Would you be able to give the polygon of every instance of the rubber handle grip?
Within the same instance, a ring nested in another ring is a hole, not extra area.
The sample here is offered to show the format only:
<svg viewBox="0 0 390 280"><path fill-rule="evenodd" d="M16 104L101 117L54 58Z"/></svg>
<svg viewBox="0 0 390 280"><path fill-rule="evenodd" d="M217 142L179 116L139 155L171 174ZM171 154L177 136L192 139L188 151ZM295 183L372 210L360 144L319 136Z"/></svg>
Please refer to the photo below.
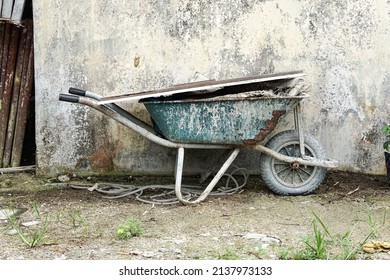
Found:
<svg viewBox="0 0 390 280"><path fill-rule="evenodd" d="M70 87L68 92L71 94L82 96L85 96L86 92L86 91L81 89Z"/></svg>
<svg viewBox="0 0 390 280"><path fill-rule="evenodd" d="M79 98L81 97L77 96L74 96L66 94L60 94L59 96L59 100L62 101L73 103L77 103L79 102Z"/></svg>

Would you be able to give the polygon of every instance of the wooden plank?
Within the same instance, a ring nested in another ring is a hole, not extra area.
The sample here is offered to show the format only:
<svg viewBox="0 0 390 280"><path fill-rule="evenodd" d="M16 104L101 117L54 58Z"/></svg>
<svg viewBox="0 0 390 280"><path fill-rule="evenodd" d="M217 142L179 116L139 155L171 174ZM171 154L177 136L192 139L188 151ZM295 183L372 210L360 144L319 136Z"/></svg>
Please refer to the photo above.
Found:
<svg viewBox="0 0 390 280"><path fill-rule="evenodd" d="M3 0L3 4L1 17L5 19L10 19L12 14L13 2L13 0Z"/></svg>
<svg viewBox="0 0 390 280"><path fill-rule="evenodd" d="M18 110L15 128L14 140L12 148L11 165L12 167L16 167L20 165L21 160L26 126L30 104L31 95L33 90L34 66L34 59L33 36L33 25L32 20L29 20L26 25L28 29L27 34L27 40L26 44L30 44L29 53L25 53L25 58L29 58L24 60L23 75L20 94L19 99Z"/></svg>
<svg viewBox="0 0 390 280"><path fill-rule="evenodd" d="M165 89L155 90L136 93L130 94L119 95L102 98L99 102L99 104L117 103L117 102L132 101L146 98L166 96L171 96L176 94L191 93L195 92L206 93L223 88L235 86L253 84L266 82L279 80L292 79L306 75L301 71L295 71L293 72L285 72L274 74L270 74L248 77L239 78L217 81L210 80L212 81L191 83L175 86Z"/></svg>
<svg viewBox="0 0 390 280"><path fill-rule="evenodd" d="M0 90L0 139L5 139L6 127L6 126L1 120L1 116L2 114L3 116L6 105L7 98L5 95L5 84L7 72L7 66L9 55L9 48L11 37L11 30L12 25L8 23L7 22L5 26L4 39L3 48L2 52L3 52L1 64ZM4 142L0 140L0 167L2 160L3 156Z"/></svg>
<svg viewBox="0 0 390 280"><path fill-rule="evenodd" d="M5 49L4 45L5 43L5 37L6 25L8 25L4 22L0 22L0 68L1 66L0 75L0 111L2 110L3 96L3 85L2 70L4 69L3 62L3 58L5 53ZM0 135L2 133L1 129L0 131ZM0 161L0 167L2 166ZM1 161L2 157L0 157L0 159Z"/></svg>
<svg viewBox="0 0 390 280"><path fill-rule="evenodd" d="M12 92L12 98L9 116L8 121L8 125L3 156L3 167L9 167L10 165L13 141L14 137L16 121L17 117L18 103L20 94L21 82L23 74L23 69L25 57L26 52L28 54L31 47L31 43L27 44L27 28L23 28L21 33L18 51L17 61L16 66L15 75Z"/></svg>
<svg viewBox="0 0 390 280"><path fill-rule="evenodd" d="M16 62L19 39L20 29L17 25L12 25L11 30L11 35L9 47L8 56L6 67L6 73L4 83L2 101L2 107L0 111L0 157L1 162L3 157L4 152L6 135L8 126L8 121L11 102L12 96L12 90L15 71Z"/></svg>
<svg viewBox="0 0 390 280"><path fill-rule="evenodd" d="M2 66L4 43L5 31L6 27L6 23L4 22L0 22L0 66ZM1 106L2 90L0 90L0 109L1 111ZM1 70L0 73L0 86L2 89L1 83L2 85L1 78Z"/></svg>
<svg viewBox="0 0 390 280"><path fill-rule="evenodd" d="M22 19L23 14L25 5L25 0L15 0L14 3L11 19L13 19L11 20L19 25Z"/></svg>
<svg viewBox="0 0 390 280"><path fill-rule="evenodd" d="M12 173L27 172L35 171L36 170L36 166L34 165L29 165L31 166L26 166L10 168L0 168L0 174L8 174Z"/></svg>
<svg viewBox="0 0 390 280"><path fill-rule="evenodd" d="M1 107L3 92L5 78L6 72L6 67L7 63L9 46L11 30L11 25L8 23L4 23L4 29L2 50L2 59L0 63L1 63L0 80L0 109L2 108Z"/></svg>

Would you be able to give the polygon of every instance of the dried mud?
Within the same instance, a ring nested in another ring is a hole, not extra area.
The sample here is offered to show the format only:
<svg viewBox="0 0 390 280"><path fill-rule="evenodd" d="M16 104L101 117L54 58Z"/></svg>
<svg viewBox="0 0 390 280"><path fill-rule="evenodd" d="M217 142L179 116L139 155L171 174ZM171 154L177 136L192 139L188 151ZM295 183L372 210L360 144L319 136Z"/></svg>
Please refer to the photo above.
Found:
<svg viewBox="0 0 390 280"><path fill-rule="evenodd" d="M174 205L153 205L140 202L131 197L119 199L106 199L99 193L65 187L46 185L50 180L27 174L9 175L0 175L0 209L8 208L11 203L16 208L24 208L29 209L19 217L21 222L32 221L40 221L39 228L43 225L44 217L48 217L48 227L40 244L30 249L17 236L9 234L10 226L4 220L0 220L0 259L106 259L218 259L225 258L229 255L239 259L281 259L286 252L292 253L304 249L303 238L313 235L313 213L319 217L333 236L340 236L351 230L350 242L358 247L357 259L390 259L390 254L386 252L370 254L364 253L359 245L370 232L374 233L370 239L390 242L390 221L388 217L390 202L390 186L385 176L372 176L350 173L330 172L321 186L315 193L304 196L278 196L268 190L258 176L251 176L243 191L229 196L212 196L202 203L194 206ZM139 237L121 240L116 236L116 230L129 216L139 220L144 231ZM158 181L167 182L173 178L133 177L131 184L154 184ZM267 246L267 241L248 238L248 234L258 234L265 235L281 242ZM104 178L92 178L92 181L100 181Z"/></svg>

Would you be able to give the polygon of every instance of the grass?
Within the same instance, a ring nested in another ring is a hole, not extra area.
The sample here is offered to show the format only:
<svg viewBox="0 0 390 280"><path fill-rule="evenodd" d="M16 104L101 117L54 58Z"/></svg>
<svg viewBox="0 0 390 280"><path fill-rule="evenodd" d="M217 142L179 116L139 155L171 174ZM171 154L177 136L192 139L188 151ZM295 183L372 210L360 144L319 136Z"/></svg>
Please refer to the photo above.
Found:
<svg viewBox="0 0 390 280"><path fill-rule="evenodd" d="M141 227L140 222L136 219L132 217L129 217L128 219L117 228L117 237L120 239L126 239L134 237L139 236L142 234L144 229Z"/></svg>
<svg viewBox="0 0 390 280"><path fill-rule="evenodd" d="M257 246L256 247L256 252L255 250L254 254L257 258L261 259L264 254L263 242L262 244L262 242L258 242Z"/></svg>
<svg viewBox="0 0 390 280"><path fill-rule="evenodd" d="M25 227L21 225L21 222L17 216L11 215L7 217L8 222L7 229L3 229L0 233L3 234L9 231L13 231L19 238L22 242L24 244L31 248L41 245L48 236L50 232L50 226L53 224L66 226L67 230L71 229L82 228L84 237L90 237L91 233L90 227L82 214L81 210L73 210L67 214L62 215L63 211L58 211L50 218L49 214L43 214L37 201L32 201L30 210L33 216L32 219L36 220L39 223L31 227ZM15 208L12 203L10 203L8 208L12 213ZM101 236L101 233L96 233L95 236Z"/></svg>
<svg viewBox="0 0 390 280"><path fill-rule="evenodd" d="M14 230L22 242L26 245L31 248L35 247L40 244L43 240L48 230L50 222L46 214L42 222L32 228L22 228L19 221L16 216L11 216L7 217L9 225L9 228ZM42 220L41 214L39 208L38 203L34 202L32 204L33 208L33 212L37 218ZM15 209L11 202L8 209L12 210Z"/></svg>
<svg viewBox="0 0 390 280"><path fill-rule="evenodd" d="M351 238L355 227L342 234L332 234L327 226L318 215L313 212L312 229L312 235L306 236L302 238L302 243L304 244L304 248L298 250L292 247L286 248L282 248L279 253L280 259L307 260L352 260L357 259L358 254L361 250L362 246L373 236L378 236L378 230L379 228L377 222L373 220L371 213L369 211L368 219L368 223L371 229L364 239L354 245ZM385 211L382 221L382 226L385 225L387 215L387 211Z"/></svg>
<svg viewBox="0 0 390 280"><path fill-rule="evenodd" d="M226 249L221 255L219 252L218 256L218 260L238 260L239 258L237 254L233 251L230 249Z"/></svg>
<svg viewBox="0 0 390 280"><path fill-rule="evenodd" d="M31 202L31 205L33 209L33 213L35 213L37 217L39 217L40 219L41 215L41 214L38 202L34 200L34 201Z"/></svg>
<svg viewBox="0 0 390 280"><path fill-rule="evenodd" d="M90 232L89 225L86 221L80 210L76 210L70 213L71 223L71 224L73 228L82 227L84 232L84 236L87 237L89 236Z"/></svg>
<svg viewBox="0 0 390 280"><path fill-rule="evenodd" d="M83 227L84 233L84 237L89 237L91 233L89 224L88 223L85 218L80 209L75 209L77 210L73 210L64 216L67 216L64 218L61 212L57 211L54 215L55 219L55 221L72 229ZM102 235L100 233L96 235L98 236Z"/></svg>
<svg viewBox="0 0 390 280"><path fill-rule="evenodd" d="M381 220L375 220L370 210L371 209L367 209L368 221L368 223L373 233L374 238L375 237L378 237L379 233L379 229L385 227L387 219L387 208L384 208L383 213L383 218L382 216Z"/></svg>
<svg viewBox="0 0 390 280"><path fill-rule="evenodd" d="M47 218L47 215L44 221L43 220L42 226L37 226L30 230L31 229L22 229L19 224L11 219L10 220L12 228L16 230L17 234L23 243L27 245L28 247L32 248L40 244L43 240L48 230L49 225L50 223Z"/></svg>
<svg viewBox="0 0 390 280"><path fill-rule="evenodd" d="M313 231L313 236L305 237L302 242L306 245L306 248L295 256L295 260L300 257L304 259L327 259L327 245L328 241L326 237L331 237L327 229L323 224L321 220L316 216L316 219L312 221ZM318 227L318 223L320 223L322 227L323 231Z"/></svg>
<svg viewBox="0 0 390 280"><path fill-rule="evenodd" d="M71 227L75 228L85 224L85 220L81 213L81 210L74 210L69 214L71 223Z"/></svg>

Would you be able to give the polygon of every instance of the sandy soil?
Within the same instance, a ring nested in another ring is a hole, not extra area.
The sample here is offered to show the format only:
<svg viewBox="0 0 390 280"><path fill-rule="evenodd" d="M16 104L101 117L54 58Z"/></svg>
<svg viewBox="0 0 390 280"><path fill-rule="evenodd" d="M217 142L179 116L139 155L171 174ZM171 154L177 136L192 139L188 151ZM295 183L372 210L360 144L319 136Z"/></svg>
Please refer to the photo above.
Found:
<svg viewBox="0 0 390 280"><path fill-rule="evenodd" d="M18 223L36 221L40 223L30 227L20 226L22 233L35 232L47 225L41 241L31 249L23 243L17 234L11 234L13 227L5 220L0 220L0 259L168 259L272 259L291 258L298 253L306 251L303 241L313 235L313 220L317 214L333 239L327 236L320 223L316 223L326 239L327 259L336 258L344 247L351 251L355 246L357 250L356 259L390 259L389 252L364 253L360 245L367 237L367 242L374 240L390 242L390 221L388 217L390 202L390 185L384 176L372 176L349 173L332 172L327 174L325 181L315 193L305 196L279 196L272 193L265 187L260 178L252 176L242 192L229 196L208 197L206 201L195 206L173 205L154 205L140 202L131 197L113 200L105 198L100 193L49 184L56 181L27 174L7 175L0 175L0 210L11 207L28 209L19 216ZM117 238L117 229L129 216L139 220L144 232L139 236L124 240ZM132 184L154 183L159 180L164 181L168 178L150 178L140 177L131 179ZM89 178L90 182L100 182L103 178ZM343 240L342 236L350 230L352 234ZM129 178L118 178L121 182ZM72 178L71 182L80 179Z"/></svg>

